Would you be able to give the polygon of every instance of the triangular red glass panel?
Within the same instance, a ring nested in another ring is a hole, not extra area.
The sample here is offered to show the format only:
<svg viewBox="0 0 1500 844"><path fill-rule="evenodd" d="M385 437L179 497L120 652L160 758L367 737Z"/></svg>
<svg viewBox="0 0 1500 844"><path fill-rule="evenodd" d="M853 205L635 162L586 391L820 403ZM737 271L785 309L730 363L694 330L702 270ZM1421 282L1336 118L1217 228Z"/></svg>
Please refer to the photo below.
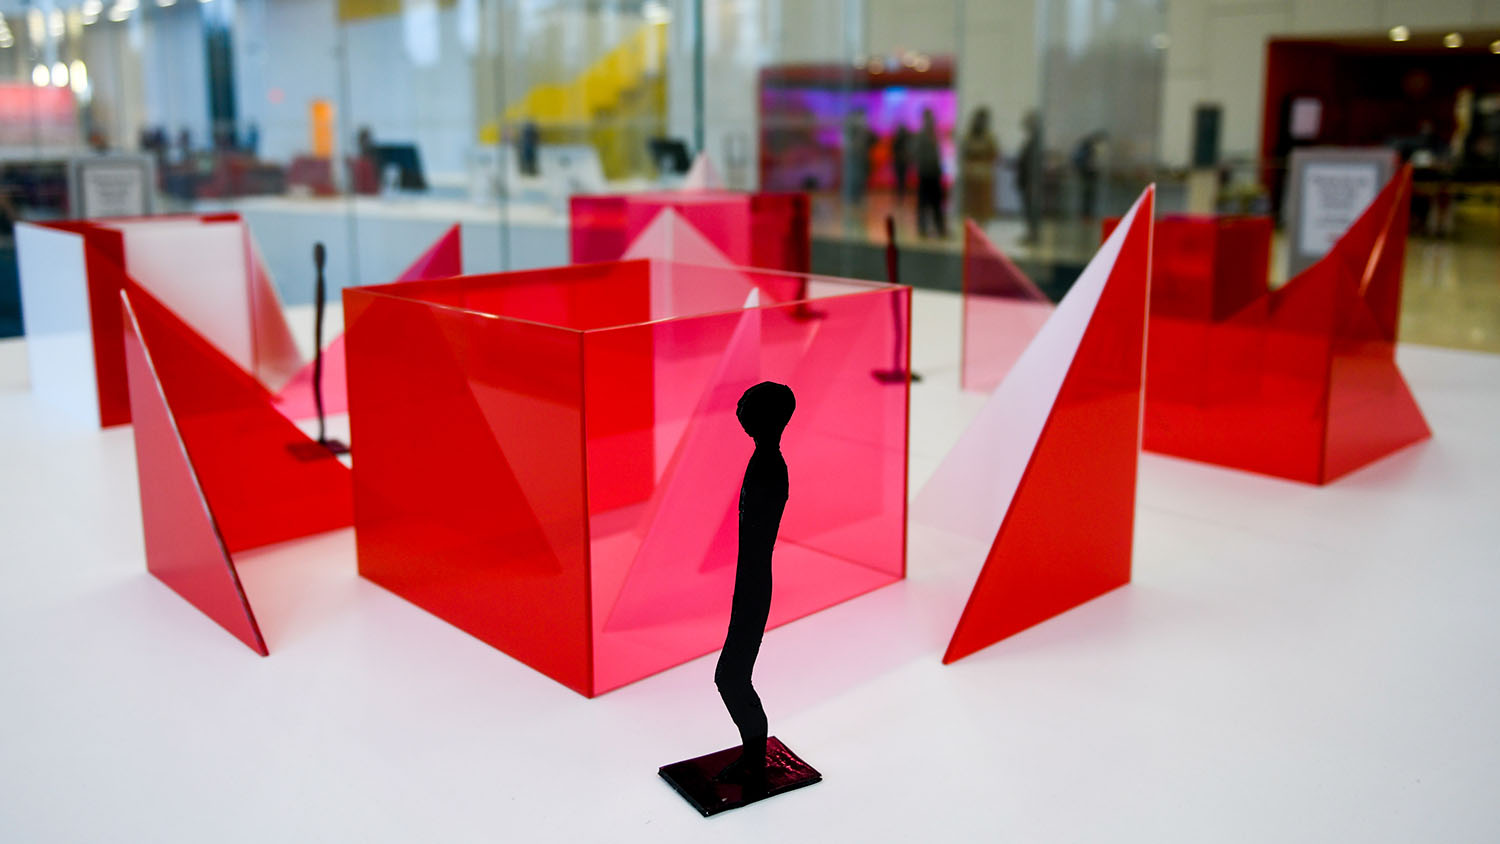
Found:
<svg viewBox="0 0 1500 844"><path fill-rule="evenodd" d="M183 443L127 298L123 304L124 354L137 459L147 565L149 571L200 610L262 656L267 655L267 648Z"/></svg>
<svg viewBox="0 0 1500 844"><path fill-rule="evenodd" d="M943 659L952 662L1130 581L1152 215L1154 192L1148 189L1133 211L1101 287L1083 277L1072 295L1097 297L1003 517L983 567ZM1030 366L1018 366L1009 395L1047 400L1046 378L1038 378L1035 390L1018 389L1020 382L1056 366L1040 365L1035 355ZM1083 315L1065 301L1058 311L1059 321L1044 327L1038 341L1051 330L1050 346L1038 350L1058 354L1054 341Z"/></svg>

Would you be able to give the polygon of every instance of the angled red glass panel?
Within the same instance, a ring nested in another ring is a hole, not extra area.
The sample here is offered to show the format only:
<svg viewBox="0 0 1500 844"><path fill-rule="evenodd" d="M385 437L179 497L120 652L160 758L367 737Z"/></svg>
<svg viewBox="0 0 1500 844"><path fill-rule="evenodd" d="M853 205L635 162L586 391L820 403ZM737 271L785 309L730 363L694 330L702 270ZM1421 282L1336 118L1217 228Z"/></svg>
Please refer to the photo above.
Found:
<svg viewBox="0 0 1500 844"><path fill-rule="evenodd" d="M966 218L962 276L963 310L961 363L961 385L964 390L989 391L1000 383L1052 313L1053 305L1043 292L990 241L975 222Z"/></svg>
<svg viewBox="0 0 1500 844"><path fill-rule="evenodd" d="M140 339L151 354L155 375L225 545L231 553L339 528L352 524L350 478L347 467L318 446L271 406L270 394L254 379L185 324L155 298L129 282L123 294L129 298ZM307 460L305 454L328 456Z"/></svg>
<svg viewBox="0 0 1500 844"><path fill-rule="evenodd" d="M806 273L811 271L810 240L810 200L806 193L756 193L750 195L751 247L749 266L793 272Z"/></svg>
<svg viewBox="0 0 1500 844"><path fill-rule="evenodd" d="M1406 170L1396 181L1404 183L1385 208L1377 201L1360 222L1378 227L1366 246L1363 239L1334 245L1343 263L1358 268L1359 285L1349 306L1343 310L1333 346L1329 375L1328 421L1323 466L1323 482L1331 481L1407 445L1431 437L1430 429L1394 361L1410 208L1409 195L1410 170Z"/></svg>
<svg viewBox="0 0 1500 844"><path fill-rule="evenodd" d="M147 566L150 572L248 646L264 656L268 652L230 556L217 527L153 367L152 361L127 301L122 310L124 359L127 369L141 499Z"/></svg>
<svg viewBox="0 0 1500 844"><path fill-rule="evenodd" d="M892 346L905 340L894 335L893 310L908 318L908 290L887 288L816 299L819 320L805 320L794 303L586 334L586 365L593 371L651 366L657 372L653 432L660 464L656 487L644 508L594 509L591 524L596 691L603 692L711 651L722 645L734 574L740 468L751 449L733 414L743 389L763 379L787 383L798 397L798 410L781 444L791 472L792 496L778 540L772 627L902 578L905 492L906 385L881 383L871 373L889 366ZM652 360L632 360L620 350L625 337L650 333ZM612 408L591 398L587 416L608 415ZM591 477L601 469L590 437ZM714 274L706 273L692 285L715 284Z"/></svg>
<svg viewBox="0 0 1500 844"><path fill-rule="evenodd" d="M749 195L724 191L679 191L628 195L626 205L626 238L633 240L661 210L670 208L698 230L737 266L751 266L751 224Z"/></svg>
<svg viewBox="0 0 1500 844"><path fill-rule="evenodd" d="M710 266L732 266L733 262L701 233L671 208L665 208L633 239L620 258L624 260L652 259Z"/></svg>
<svg viewBox="0 0 1500 844"><path fill-rule="evenodd" d="M462 274L461 226L455 224L397 278L397 282L449 277ZM329 415L347 413L346 360L343 334L341 333L324 347L322 365L323 411ZM274 399L277 409L289 419L305 419L317 415L317 405L313 393L314 362L309 362L296 372L276 394Z"/></svg>
<svg viewBox="0 0 1500 844"><path fill-rule="evenodd" d="M94 385L101 425L106 427L131 421L122 344L119 296L128 279L151 292L215 347L242 368L269 383L280 383L301 363L282 313L279 300L243 222L233 213L46 223L44 227L78 235L83 244Z"/></svg>
<svg viewBox="0 0 1500 844"><path fill-rule="evenodd" d="M84 236L88 294L99 413L101 427L110 427L131 422L127 374L123 358L122 320L119 303L126 279L123 267L123 241L118 232L106 230L79 231Z"/></svg>
<svg viewBox="0 0 1500 844"><path fill-rule="evenodd" d="M240 226L246 262L250 303L249 317L251 322L253 374L261 383L271 386L285 384L303 365L302 356L292 336L291 329L284 312L282 302L248 226Z"/></svg>
<svg viewBox="0 0 1500 844"><path fill-rule="evenodd" d="M905 289L730 268L634 261L348 290L345 295L349 327L351 424L361 452L354 471L360 572L583 694L598 694L707 652L721 645L733 572L737 491L749 443L732 414L743 387L767 377L789 383L799 396L798 416L782 445L792 469L793 500L783 524L773 622L782 623L903 576L907 389L871 377L904 338L910 308ZM821 320L798 315L801 302L774 305L770 294L800 287L816 298Z"/></svg>
<svg viewBox="0 0 1500 844"><path fill-rule="evenodd" d="M950 663L1130 581L1130 574L1154 192L1148 189L1126 218L1125 228L1110 237L967 431L917 499L920 519L988 545L987 556L943 660Z"/></svg>
<svg viewBox="0 0 1500 844"><path fill-rule="evenodd" d="M575 195L570 198L570 262L576 264L617 260L622 257L633 239L627 232L627 201L624 195L599 196Z"/></svg>
<svg viewBox="0 0 1500 844"><path fill-rule="evenodd" d="M570 201L571 231L571 258L574 263L620 260L664 210L671 210L706 239L734 265L805 273L810 259L810 214L807 196L799 194L761 193L752 194L715 189L702 189L603 196L574 196ZM692 260L690 256L673 255L673 260Z"/></svg>

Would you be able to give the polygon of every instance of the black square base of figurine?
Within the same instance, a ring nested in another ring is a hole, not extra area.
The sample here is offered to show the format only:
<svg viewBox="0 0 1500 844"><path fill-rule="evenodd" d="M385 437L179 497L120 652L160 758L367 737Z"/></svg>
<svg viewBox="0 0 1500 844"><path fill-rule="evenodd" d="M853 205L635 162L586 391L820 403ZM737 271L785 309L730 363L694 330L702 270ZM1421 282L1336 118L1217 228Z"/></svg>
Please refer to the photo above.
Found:
<svg viewBox="0 0 1500 844"><path fill-rule="evenodd" d="M705 817L740 807L821 781L821 774L803 761L776 738L771 736L767 742L767 762L764 782L750 785L734 780L718 781L717 777L740 756L741 747L737 746L699 757L660 767L658 774Z"/></svg>
<svg viewBox="0 0 1500 844"><path fill-rule="evenodd" d="M332 458L351 452L349 446L336 439L328 439L321 442L306 442L288 443L287 450L297 459L306 462Z"/></svg>

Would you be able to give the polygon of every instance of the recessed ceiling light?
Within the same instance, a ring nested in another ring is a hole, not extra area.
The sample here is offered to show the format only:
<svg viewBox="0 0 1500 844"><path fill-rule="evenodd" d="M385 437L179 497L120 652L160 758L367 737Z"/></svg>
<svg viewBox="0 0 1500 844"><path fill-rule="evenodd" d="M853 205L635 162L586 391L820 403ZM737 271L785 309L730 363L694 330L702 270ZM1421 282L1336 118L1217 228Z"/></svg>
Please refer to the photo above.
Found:
<svg viewBox="0 0 1500 844"><path fill-rule="evenodd" d="M1392 27L1389 31L1389 36L1392 41L1397 42L1406 42L1410 37L1410 31L1408 27L1403 25L1399 25Z"/></svg>
<svg viewBox="0 0 1500 844"><path fill-rule="evenodd" d="M1448 48L1457 48L1463 46L1463 39L1460 33L1452 32L1445 35L1443 39L1444 46Z"/></svg>

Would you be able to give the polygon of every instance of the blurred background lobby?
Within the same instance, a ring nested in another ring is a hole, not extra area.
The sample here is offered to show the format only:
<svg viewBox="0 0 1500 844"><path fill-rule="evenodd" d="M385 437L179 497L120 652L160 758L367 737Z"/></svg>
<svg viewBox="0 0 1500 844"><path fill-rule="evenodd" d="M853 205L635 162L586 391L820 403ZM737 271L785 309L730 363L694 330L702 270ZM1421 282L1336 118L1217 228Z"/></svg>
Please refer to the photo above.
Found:
<svg viewBox="0 0 1500 844"><path fill-rule="evenodd" d="M1099 242L1102 221L1123 211L1146 183L1158 184L1159 212L1282 214L1289 154L1301 147L1387 147L1414 166L1415 182L1401 331L1403 342L1500 352L1500 0L120 0L0 0L0 336L22 335L12 224L78 216L78 163L102 159L143 170L149 189L132 199L146 214L238 210L249 223L288 304L311 300L310 243L328 244L330 282L339 286L384 283L455 220L463 225L465 268L477 272L567 264L569 197L678 187L701 152L726 188L810 192L813 272L884 279L885 217L895 218L904 284L957 290L964 221L972 218L1055 299L1062 295ZM1272 283L1287 276L1278 232Z"/></svg>

